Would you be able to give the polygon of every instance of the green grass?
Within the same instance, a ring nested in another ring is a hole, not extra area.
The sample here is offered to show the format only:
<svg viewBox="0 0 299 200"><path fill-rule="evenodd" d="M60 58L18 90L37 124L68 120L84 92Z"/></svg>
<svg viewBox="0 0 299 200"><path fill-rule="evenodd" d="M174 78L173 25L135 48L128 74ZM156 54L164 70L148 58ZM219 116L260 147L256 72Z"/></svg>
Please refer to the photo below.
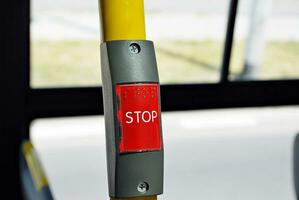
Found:
<svg viewBox="0 0 299 200"><path fill-rule="evenodd" d="M31 83L33 87L46 87L99 85L101 83L100 62L99 45L97 41L33 41L31 48L31 78ZM155 43L160 77L162 83L186 83L209 82L215 82L219 80L219 72L221 63L223 43L218 41L169 41L165 42L159 41ZM269 42L264 53L264 61L261 70L260 79L267 79L299 78L299 42L291 42ZM241 73L244 62L244 42L236 41L233 50L231 72L233 77Z"/></svg>

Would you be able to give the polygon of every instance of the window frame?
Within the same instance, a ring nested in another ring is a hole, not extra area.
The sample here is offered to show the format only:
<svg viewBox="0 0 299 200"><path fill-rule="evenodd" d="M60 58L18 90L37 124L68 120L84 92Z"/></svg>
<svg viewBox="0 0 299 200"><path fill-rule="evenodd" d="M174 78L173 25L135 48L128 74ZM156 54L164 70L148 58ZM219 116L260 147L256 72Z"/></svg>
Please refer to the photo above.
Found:
<svg viewBox="0 0 299 200"><path fill-rule="evenodd" d="M220 81L216 83L202 84L183 84L161 85L161 95L162 111L175 111L220 108L246 107L267 106L290 105L299 104L299 95L295 95L299 87L299 80L278 80L256 81L229 81L229 74L231 55L234 38L234 33L239 0L230 0L225 41L222 60L222 65L220 75ZM29 93L29 103L28 116L31 121L38 118L60 117L71 116L94 115L104 114L102 96L102 87L74 87L72 88L64 88L34 89L30 88ZM26 46L26 51L29 51L29 46Z"/></svg>

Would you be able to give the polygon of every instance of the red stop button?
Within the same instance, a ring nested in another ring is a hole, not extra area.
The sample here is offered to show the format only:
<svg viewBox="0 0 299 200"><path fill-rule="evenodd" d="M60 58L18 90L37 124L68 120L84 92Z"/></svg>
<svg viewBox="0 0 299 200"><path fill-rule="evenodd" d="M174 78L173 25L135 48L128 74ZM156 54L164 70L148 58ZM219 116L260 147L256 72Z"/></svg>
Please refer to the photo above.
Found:
<svg viewBox="0 0 299 200"><path fill-rule="evenodd" d="M160 128L160 117L159 94L159 84L124 84L122 85L116 85L116 93L119 100L118 103L118 119L120 124L121 130L121 136L120 143L119 147L120 153L149 151L161 150L162 146Z"/></svg>

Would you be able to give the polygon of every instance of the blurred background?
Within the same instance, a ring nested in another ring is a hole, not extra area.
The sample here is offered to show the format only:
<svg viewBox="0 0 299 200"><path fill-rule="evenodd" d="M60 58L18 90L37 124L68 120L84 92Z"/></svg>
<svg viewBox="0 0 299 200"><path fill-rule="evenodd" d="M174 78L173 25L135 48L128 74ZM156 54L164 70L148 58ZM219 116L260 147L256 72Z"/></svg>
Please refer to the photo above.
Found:
<svg viewBox="0 0 299 200"><path fill-rule="evenodd" d="M294 136L299 132L299 107L276 107L177 112L163 113L163 128L165 144L165 194L160 198L167 200L191 199L218 200L295 200L292 165L293 147ZM147 38L155 42L161 84L216 83L220 80L220 74L229 6L230 0L145 0ZM31 0L31 86L35 88L56 87L89 86L101 85L100 56L100 29L97 0ZM84 200L108 199L106 170L104 125L103 116L95 117L45 119L35 120L31 127L31 137L43 163L56 199L61 200ZM231 81L299 79L299 0L240 0L237 17L229 77Z"/></svg>
<svg viewBox="0 0 299 200"><path fill-rule="evenodd" d="M155 40L160 77L162 83L193 83L218 82L223 50L227 19L229 0L175 0L171 1L165 0L145 0L147 36L149 40ZM101 85L99 51L100 38L98 6L97 0L87 0L83 1L71 0L32 0L31 40L32 44L31 51L31 83L33 87L72 86L78 86ZM232 80L241 79L293 79L299 77L299 61L297 57L299 53L299 2L295 0L240 0L234 42L230 76Z"/></svg>

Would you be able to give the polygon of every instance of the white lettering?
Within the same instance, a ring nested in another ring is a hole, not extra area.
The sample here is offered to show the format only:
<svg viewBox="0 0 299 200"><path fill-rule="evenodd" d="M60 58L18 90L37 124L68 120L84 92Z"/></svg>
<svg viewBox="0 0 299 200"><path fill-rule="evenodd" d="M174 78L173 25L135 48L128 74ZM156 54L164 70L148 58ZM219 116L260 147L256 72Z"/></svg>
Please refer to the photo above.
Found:
<svg viewBox="0 0 299 200"><path fill-rule="evenodd" d="M125 114L128 119L129 117L130 121L126 121L126 123L130 124L134 122L132 121L134 121L132 115L131 117L132 113L133 112L126 112L126 114Z"/></svg>
<svg viewBox="0 0 299 200"><path fill-rule="evenodd" d="M146 123L150 122L152 117L151 118L151 113L148 111L144 111L142 114L142 120ZM146 114L148 115L148 119L146 121L145 117L145 113Z"/></svg>
<svg viewBox="0 0 299 200"><path fill-rule="evenodd" d="M137 123L139 123L140 122L139 115L141 112L142 111L134 111L134 112L136 115Z"/></svg>
<svg viewBox="0 0 299 200"><path fill-rule="evenodd" d="M153 124L158 117L158 112L156 111L132 111L134 112L129 111L125 113L126 120L125 123L129 124L136 123L140 123L142 122L147 123L152 122Z"/></svg>
<svg viewBox="0 0 299 200"><path fill-rule="evenodd" d="M153 123L156 117L157 119L158 115L157 111L152 111L152 121Z"/></svg>

